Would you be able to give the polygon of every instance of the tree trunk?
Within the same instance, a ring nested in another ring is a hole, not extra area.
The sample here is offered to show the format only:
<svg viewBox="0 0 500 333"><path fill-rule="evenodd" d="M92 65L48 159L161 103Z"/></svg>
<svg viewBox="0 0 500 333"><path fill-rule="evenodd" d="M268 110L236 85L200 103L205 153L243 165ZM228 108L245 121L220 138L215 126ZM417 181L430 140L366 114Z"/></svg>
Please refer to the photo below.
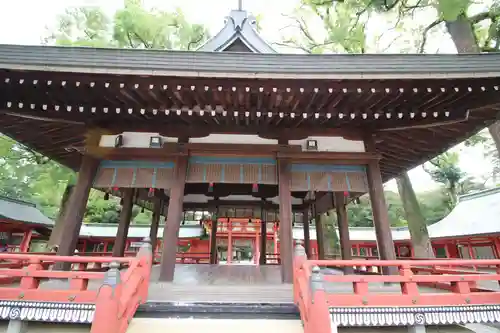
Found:
<svg viewBox="0 0 500 333"><path fill-rule="evenodd" d="M414 191L411 182L407 173L403 173L400 177L396 178L398 189L398 191L402 201L409 229L415 257L420 258L434 258L434 253L425 221L423 217Z"/></svg>
<svg viewBox="0 0 500 333"><path fill-rule="evenodd" d="M454 21L447 21L446 26L447 30L450 35L453 42L456 47L458 53L480 53L481 51L478 45L476 37L474 32L474 28L472 24L466 16L462 14ZM500 157L500 123L498 121L488 127L488 130L495 144L497 152Z"/></svg>
<svg viewBox="0 0 500 333"><path fill-rule="evenodd" d="M74 187L73 183L68 182L62 197L61 200L59 212L53 228L48 242L48 246L51 247L54 245L60 245L61 237L64 226L61 222L65 212L66 205L72 192Z"/></svg>
<svg viewBox="0 0 500 333"><path fill-rule="evenodd" d="M451 37L454 43L459 54L464 53L478 53L480 52L474 32L472 24L466 16L465 14L462 14L457 17L455 21L446 21L446 26L447 30Z"/></svg>

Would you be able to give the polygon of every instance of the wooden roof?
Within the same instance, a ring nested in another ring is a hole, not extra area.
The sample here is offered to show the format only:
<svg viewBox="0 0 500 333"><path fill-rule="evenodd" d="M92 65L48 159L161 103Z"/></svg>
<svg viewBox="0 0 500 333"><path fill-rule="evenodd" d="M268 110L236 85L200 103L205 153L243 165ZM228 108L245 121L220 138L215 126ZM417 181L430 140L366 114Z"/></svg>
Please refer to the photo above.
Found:
<svg viewBox="0 0 500 333"><path fill-rule="evenodd" d="M381 169L386 180L433 157L496 120L500 98L500 54L476 55L310 55L130 50L0 45L0 131L72 168L78 167L85 136L89 129L97 127L111 133L126 131L158 132L167 136L199 137L214 133L252 133L268 138L299 139L312 135L337 135L360 139L371 133L376 137L376 149L382 155Z"/></svg>

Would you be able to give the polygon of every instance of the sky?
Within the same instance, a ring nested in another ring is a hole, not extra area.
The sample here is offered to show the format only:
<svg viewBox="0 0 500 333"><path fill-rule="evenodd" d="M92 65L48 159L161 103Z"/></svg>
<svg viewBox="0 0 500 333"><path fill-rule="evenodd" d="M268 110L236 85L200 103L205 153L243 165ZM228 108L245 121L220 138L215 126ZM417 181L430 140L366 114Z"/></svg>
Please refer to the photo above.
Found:
<svg viewBox="0 0 500 333"><path fill-rule="evenodd" d="M107 13L111 14L123 4L123 0L18 0L3 2L7 4L0 3L0 44L13 44L34 45L39 44L49 29L57 23L57 15L63 12L66 7L93 6L98 6L104 9ZM215 1L197 0L144 0L146 6L170 10L180 7L189 21L205 24L213 35L223 27L225 17L231 9L237 8L238 0L219 0ZM247 0L243 2L244 9L256 15L261 14L262 36L269 41L278 41L283 33L283 28L291 23L283 14L290 13L298 4L299 0ZM463 170L472 176L481 177L489 172L491 165L484 159L482 150L478 148L471 148L457 147L454 149L460 152L460 165ZM414 188L418 193L438 187L421 167L417 167L409 172ZM455 50L451 41L446 35L438 32L429 39L427 52L454 53ZM384 19L373 20L368 30L374 36L388 30L391 25ZM409 41L399 41L400 45L395 45L388 51L397 52L397 48ZM387 189L396 190L395 181L386 184ZM313 24L311 29L314 34L321 35L321 29L316 29ZM389 32L389 36L385 35L386 40L392 38Z"/></svg>

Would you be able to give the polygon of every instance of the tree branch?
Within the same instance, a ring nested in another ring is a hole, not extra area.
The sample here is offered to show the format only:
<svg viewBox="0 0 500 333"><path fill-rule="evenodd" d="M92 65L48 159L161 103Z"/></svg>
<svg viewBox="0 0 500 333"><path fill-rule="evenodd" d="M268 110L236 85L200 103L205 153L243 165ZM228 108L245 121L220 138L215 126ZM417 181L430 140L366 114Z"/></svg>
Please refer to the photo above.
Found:
<svg viewBox="0 0 500 333"><path fill-rule="evenodd" d="M437 26L443 22L443 20L439 19L433 22L424 29L423 34L422 42L419 48L419 53L424 53L425 43L426 45L427 40L427 36L430 30Z"/></svg>

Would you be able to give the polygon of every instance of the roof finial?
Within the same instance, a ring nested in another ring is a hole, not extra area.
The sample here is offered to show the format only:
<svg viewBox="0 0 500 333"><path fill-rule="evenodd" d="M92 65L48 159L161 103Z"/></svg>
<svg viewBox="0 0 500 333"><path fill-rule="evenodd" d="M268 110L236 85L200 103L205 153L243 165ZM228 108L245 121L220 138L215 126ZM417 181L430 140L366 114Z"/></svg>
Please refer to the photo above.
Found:
<svg viewBox="0 0 500 333"><path fill-rule="evenodd" d="M238 10L241 11L243 10L243 0L238 0Z"/></svg>

